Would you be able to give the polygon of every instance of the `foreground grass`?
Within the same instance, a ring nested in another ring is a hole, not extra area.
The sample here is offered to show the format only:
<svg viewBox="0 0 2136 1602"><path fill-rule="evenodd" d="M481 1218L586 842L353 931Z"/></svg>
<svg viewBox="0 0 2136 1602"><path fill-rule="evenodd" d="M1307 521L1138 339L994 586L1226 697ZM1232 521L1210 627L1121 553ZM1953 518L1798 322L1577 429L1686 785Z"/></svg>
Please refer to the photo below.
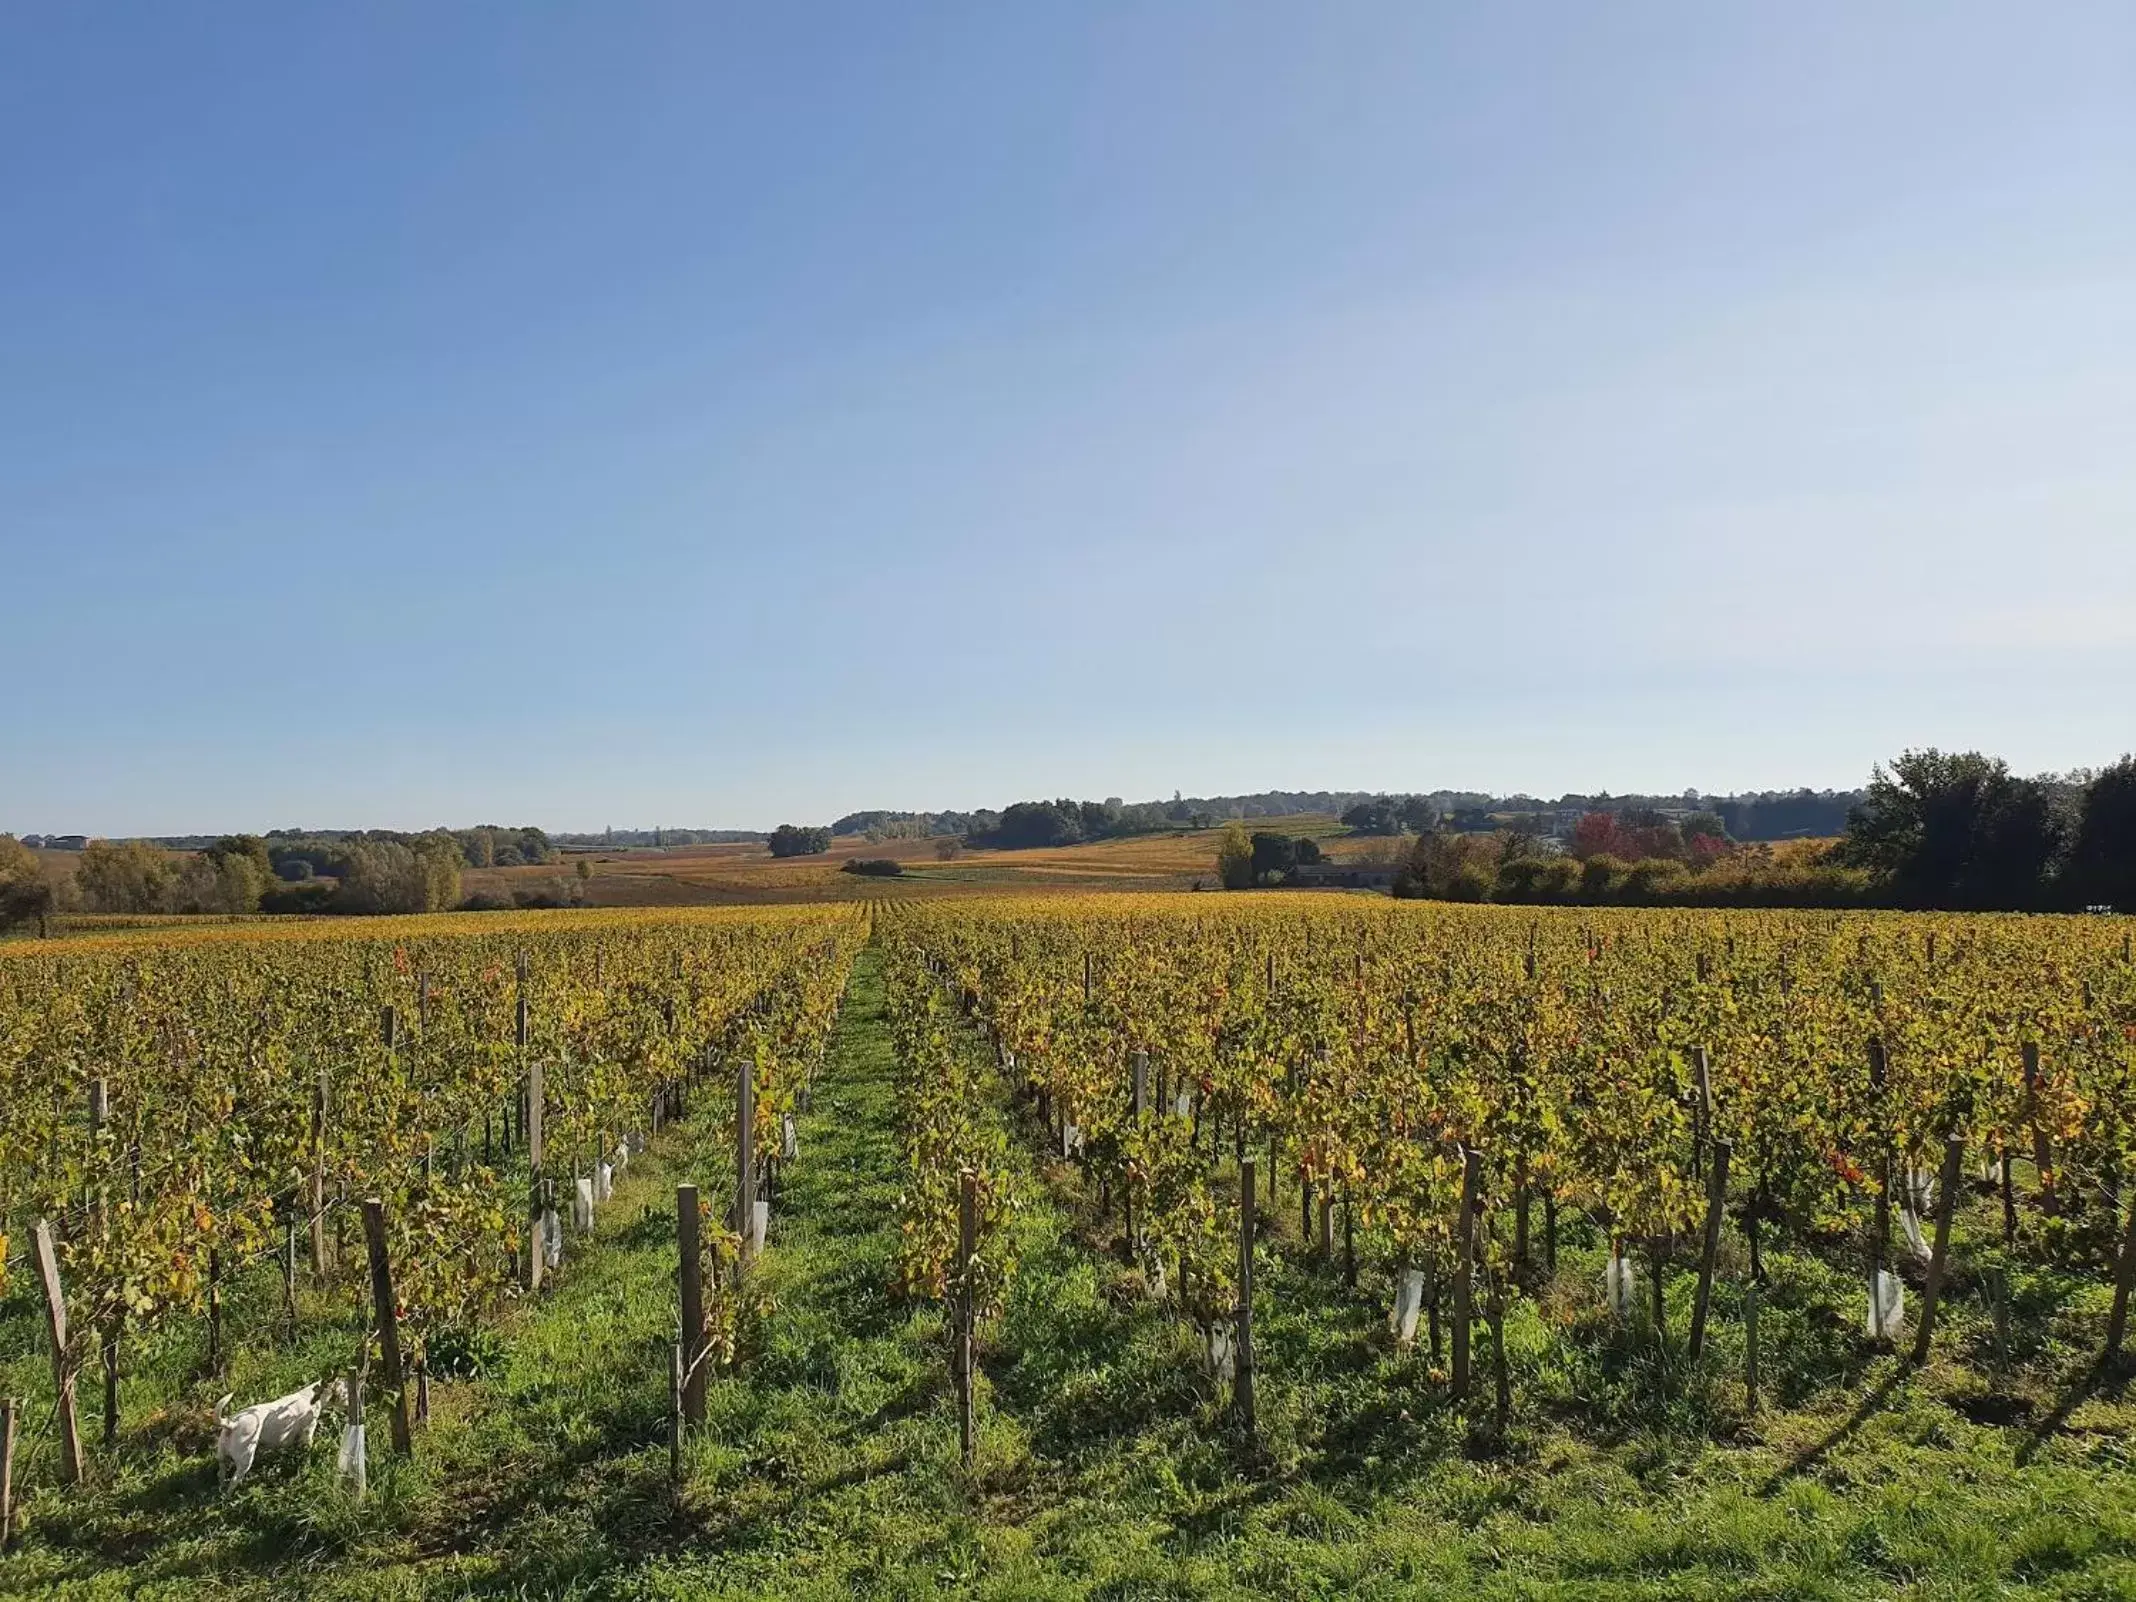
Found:
<svg viewBox="0 0 2136 1602"><path fill-rule="evenodd" d="M1428 1352L1398 1355L1385 1340L1381 1295L1283 1248L1271 1253L1259 1306L1263 1435L1243 1443L1199 1372L1190 1340L1111 1254L1108 1227L1074 1173L1025 1156L1012 1303L987 1337L979 1462L969 1477L958 1465L940 1313L892 1299L899 1159L879 967L871 950L859 967L756 1283L767 1304L738 1368L709 1385L707 1428L688 1445L679 1491L667 1484L664 1365L673 1322L672 1184L721 1181L723 1165L680 1133L634 1165L563 1285L506 1321L494 1370L477 1385L442 1387L416 1462L377 1466L372 1501L354 1505L333 1485L329 1452L218 1498L196 1392L173 1380L168 1408L137 1426L105 1483L76 1497L40 1492L29 1541L0 1564L0 1589L66 1596L621 1597L1903 1596L2136 1596L2136 1477L2129 1474L2130 1414L2117 1393L2080 1387L2049 1345L1990 1385L1980 1378L1977 1320L1954 1322L1951 1344L1969 1363L1912 1374L1864 1351L1834 1311L1845 1290L1812 1258L1779 1258L1766 1325L1775 1402L1751 1417L1733 1380L1732 1305L1718 1306L1719 1350L1698 1375L1599 1319L1592 1244L1573 1242L1558 1287L1508 1320L1515 1414L1503 1442L1448 1405ZM245 1395L304 1377L343 1337L322 1335L319 1352L297 1346L248 1360Z"/></svg>

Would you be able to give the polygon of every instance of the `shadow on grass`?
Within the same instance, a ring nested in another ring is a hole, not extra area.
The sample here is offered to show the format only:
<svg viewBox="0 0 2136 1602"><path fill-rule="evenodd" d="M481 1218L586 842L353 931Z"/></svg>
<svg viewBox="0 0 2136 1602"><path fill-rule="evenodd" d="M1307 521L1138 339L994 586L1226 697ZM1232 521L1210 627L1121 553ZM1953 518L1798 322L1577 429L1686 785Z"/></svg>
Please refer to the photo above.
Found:
<svg viewBox="0 0 2136 1602"><path fill-rule="evenodd" d="M2021 1467L2029 1465L2064 1428L2080 1406L2095 1394L2122 1395L2129 1379L2126 1367L2101 1356L2070 1383L2054 1408L2028 1435L2015 1454L2015 1462Z"/></svg>
<svg viewBox="0 0 2136 1602"><path fill-rule="evenodd" d="M1813 1445L1805 1449L1771 1475L1759 1490L1760 1496L1771 1496L1784 1488L1787 1483L1817 1469L1827 1461L1833 1451L1855 1436L1867 1422L1879 1413L1893 1394L1912 1377L1912 1369L1900 1363L1863 1397L1845 1420Z"/></svg>

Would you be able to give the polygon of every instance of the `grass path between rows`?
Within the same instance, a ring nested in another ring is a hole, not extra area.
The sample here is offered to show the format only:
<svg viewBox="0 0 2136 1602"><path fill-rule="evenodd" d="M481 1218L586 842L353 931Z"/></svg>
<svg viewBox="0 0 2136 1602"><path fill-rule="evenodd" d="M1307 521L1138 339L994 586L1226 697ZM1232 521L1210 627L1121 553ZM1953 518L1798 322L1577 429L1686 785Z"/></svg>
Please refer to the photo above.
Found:
<svg viewBox="0 0 2136 1602"><path fill-rule="evenodd" d="M244 1595L330 1598L1509 1597L2136 1597L2136 1474L2114 1423L2023 1457L2019 1432L1971 1423L1931 1389L1904 1380L1724 1436L1639 1401L1636 1367L1525 1314L1508 1328L1519 1369L1514 1443L1480 1454L1424 1356L1391 1351L1374 1282L1355 1294L1287 1248L1268 1251L1257 1305L1264 1439L1245 1453L1197 1364L1193 1341L1108 1250L1109 1230L1073 1167L1038 1161L1029 1120L995 1087L996 1114L1017 1126L1016 1273L1005 1314L985 1332L978 1464L959 1468L941 1312L893 1296L901 1160L880 951L861 953L755 1278L767 1308L736 1368L709 1383L706 1427L689 1442L679 1496L667 1484L665 1371L674 1318L673 1185L687 1179L723 1196L730 1162L690 1125L672 1130L632 1166L558 1287L502 1323L500 1360L479 1384L442 1386L415 1464L377 1463L372 1501L358 1509L336 1490L324 1440L304 1467L218 1498L199 1441L177 1430L112 1483L81 1497L0 1567L0 1592L74 1597Z"/></svg>

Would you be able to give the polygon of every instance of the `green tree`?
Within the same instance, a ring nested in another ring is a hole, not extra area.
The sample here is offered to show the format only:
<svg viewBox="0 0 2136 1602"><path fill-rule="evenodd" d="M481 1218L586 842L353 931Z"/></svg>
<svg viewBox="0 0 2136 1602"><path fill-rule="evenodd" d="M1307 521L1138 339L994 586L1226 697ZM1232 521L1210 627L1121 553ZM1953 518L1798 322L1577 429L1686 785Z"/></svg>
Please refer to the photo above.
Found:
<svg viewBox="0 0 2136 1602"><path fill-rule="evenodd" d="M274 876L274 867L266 840L256 835L231 835L221 838L205 849L204 855L218 864L231 859L241 859L251 862L257 869L262 881Z"/></svg>
<svg viewBox="0 0 2136 1602"><path fill-rule="evenodd" d="M38 857L11 834L0 834L0 930L43 920L49 915L54 897L51 885L45 880Z"/></svg>
<svg viewBox="0 0 2136 1602"><path fill-rule="evenodd" d="M2046 783L2014 777L2004 762L1976 753L1945 753L1932 749L1905 752L1888 767L1875 768L1865 800L1853 811L1839 853L1840 863L1870 869L1901 905L1971 909L2023 909L2044 905L2071 830L2064 801Z"/></svg>
<svg viewBox="0 0 2136 1602"><path fill-rule="evenodd" d="M336 864L341 882L329 910L358 915L417 913L449 909L460 902L459 847L451 835L419 836L412 845L395 840L350 841Z"/></svg>
<svg viewBox="0 0 2136 1602"><path fill-rule="evenodd" d="M184 860L166 894L169 910L184 913L246 913L258 910L263 894L272 881L258 860L249 854L237 852L217 854L212 849Z"/></svg>
<svg viewBox="0 0 2136 1602"><path fill-rule="evenodd" d="M1226 825L1219 839L1216 862L1218 877L1224 888L1234 890L1250 888L1254 881L1254 850L1252 840L1242 823L1235 820Z"/></svg>
<svg viewBox="0 0 2136 1602"><path fill-rule="evenodd" d="M95 839L86 846L76 867L76 879L85 908L104 913L151 913L168 910L170 897L180 873L169 853L142 841L120 843Z"/></svg>
<svg viewBox="0 0 2136 1602"><path fill-rule="evenodd" d="M2084 791L2075 836L2064 876L2065 901L2074 906L2111 906L2122 912L2136 911L2136 757L2124 755L2118 762L2093 776Z"/></svg>
<svg viewBox="0 0 2136 1602"><path fill-rule="evenodd" d="M1272 832L1254 832L1250 838L1253 880L1257 883L1279 880L1294 869L1298 860L1296 842L1292 837Z"/></svg>
<svg viewBox="0 0 2136 1602"><path fill-rule="evenodd" d="M1383 798L1355 804L1341 814L1340 821L1356 833L1370 835L1392 835L1401 833L1403 829L1402 815L1396 803Z"/></svg>
<svg viewBox="0 0 2136 1602"><path fill-rule="evenodd" d="M813 827L782 824L772 833L768 842L771 855L780 858L828 852L831 841L831 831L826 827Z"/></svg>

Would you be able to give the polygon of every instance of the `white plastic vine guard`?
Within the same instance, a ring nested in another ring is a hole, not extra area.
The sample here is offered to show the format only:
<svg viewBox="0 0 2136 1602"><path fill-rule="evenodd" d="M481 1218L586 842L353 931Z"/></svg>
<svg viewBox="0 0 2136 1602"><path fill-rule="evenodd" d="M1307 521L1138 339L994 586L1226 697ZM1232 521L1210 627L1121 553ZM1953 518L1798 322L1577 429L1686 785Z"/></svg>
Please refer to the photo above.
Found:
<svg viewBox="0 0 2136 1602"><path fill-rule="evenodd" d="M1190 1091L1182 1090L1175 1095L1173 1109L1174 1115L1183 1120L1191 1119L1193 1115L1193 1099Z"/></svg>
<svg viewBox="0 0 2136 1602"><path fill-rule="evenodd" d="M1924 1234L1920 1217L1910 1208L1902 1207L1900 1217L1903 1232L1910 1250L1918 1261L1925 1264L1932 1258L1932 1250Z"/></svg>
<svg viewBox="0 0 2136 1602"><path fill-rule="evenodd" d="M763 1251L768 1227L769 1209L770 1205L768 1201L759 1199L753 1203L751 1223L751 1242L752 1250L759 1253Z"/></svg>
<svg viewBox="0 0 2136 1602"><path fill-rule="evenodd" d="M1613 1250L1605 1271L1605 1289L1612 1313L1619 1321L1628 1322L1633 1318L1635 1303L1635 1290L1631 1263Z"/></svg>
<svg viewBox="0 0 2136 1602"><path fill-rule="evenodd" d="M1920 1263L1925 1264L1932 1258L1932 1250L1924 1234L1923 1219L1932 1214L1937 1207L1937 1183L1935 1174L1923 1170L1909 1169L1901 1198L1900 1220L1910 1249Z"/></svg>
<svg viewBox="0 0 2136 1602"><path fill-rule="evenodd" d="M552 1270L559 1268L563 1260L563 1232L560 1217L553 1208L544 1210L542 1221L542 1232L545 1267Z"/></svg>
<svg viewBox="0 0 2136 1602"><path fill-rule="evenodd" d="M1398 1343L1405 1348L1413 1343L1423 1304L1425 1277L1423 1270L1409 1267L1403 1271L1396 1282L1394 1299L1389 1318L1389 1327Z"/></svg>
<svg viewBox="0 0 2136 1602"><path fill-rule="evenodd" d="M1896 1275L1887 1270L1877 1270L1870 1288L1866 1331L1872 1339L1897 1341L1904 1321L1904 1295L1903 1284Z"/></svg>
<svg viewBox="0 0 2136 1602"><path fill-rule="evenodd" d="M598 1165L592 1181L594 1200L605 1201L611 1198L613 1183L613 1170L609 1164L603 1163Z"/></svg>
<svg viewBox="0 0 2136 1602"><path fill-rule="evenodd" d="M1231 1384L1235 1378L1236 1360L1236 1337L1234 1327L1228 1322L1220 1321L1210 1325L1206 1330L1205 1339L1206 1360L1210 1374L1221 1384Z"/></svg>
<svg viewBox="0 0 2136 1602"><path fill-rule="evenodd" d="M1083 1146L1083 1135L1080 1127L1071 1122L1063 1124L1062 1141L1062 1156L1073 1156L1079 1153Z"/></svg>
<svg viewBox="0 0 2136 1602"><path fill-rule="evenodd" d="M344 1426L336 1461L337 1473L342 1481L352 1484L362 1481L365 1477L366 1459L366 1430L362 1422L352 1422Z"/></svg>
<svg viewBox="0 0 2136 1602"><path fill-rule="evenodd" d="M781 1146L781 1161L795 1161L798 1156L798 1131L796 1118L793 1113L789 1112L782 1115Z"/></svg>
<svg viewBox="0 0 2136 1602"><path fill-rule="evenodd" d="M575 1181L573 1205L573 1218L574 1228L581 1232L589 1232L594 1228L595 1184L592 1178L582 1177Z"/></svg>

